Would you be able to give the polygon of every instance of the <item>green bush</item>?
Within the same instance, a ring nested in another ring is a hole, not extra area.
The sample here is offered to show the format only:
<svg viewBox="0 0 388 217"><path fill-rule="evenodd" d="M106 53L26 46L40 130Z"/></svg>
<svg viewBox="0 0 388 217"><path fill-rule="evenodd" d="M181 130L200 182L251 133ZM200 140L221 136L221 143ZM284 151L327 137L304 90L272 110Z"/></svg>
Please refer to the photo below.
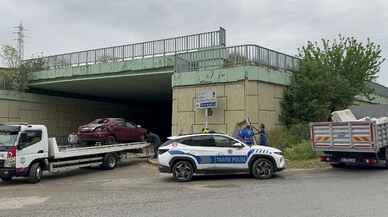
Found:
<svg viewBox="0 0 388 217"><path fill-rule="evenodd" d="M303 141L291 147L288 147L283 150L285 158L289 160L306 160L311 159L316 157L316 154L312 149L310 141L306 140Z"/></svg>
<svg viewBox="0 0 388 217"><path fill-rule="evenodd" d="M299 125L294 125L288 128L282 127L278 127L273 129L269 131L269 142L271 146L278 148L282 150L288 147L292 147L292 146L296 145L305 140L308 140L309 136L309 125L307 124L297 124Z"/></svg>
<svg viewBox="0 0 388 217"><path fill-rule="evenodd" d="M288 128L283 127L279 127L272 129L269 133L269 139L270 145L283 151L286 159L291 160L306 160L311 159L316 157L315 153L312 149L311 144L309 138L309 124L298 124L292 126Z"/></svg>

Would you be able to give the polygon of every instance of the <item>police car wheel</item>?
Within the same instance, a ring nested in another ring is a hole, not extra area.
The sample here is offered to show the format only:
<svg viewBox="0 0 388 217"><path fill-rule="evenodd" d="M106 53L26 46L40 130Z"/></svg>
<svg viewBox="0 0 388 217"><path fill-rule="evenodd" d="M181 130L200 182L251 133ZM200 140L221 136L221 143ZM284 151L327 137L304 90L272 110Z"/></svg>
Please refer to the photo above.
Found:
<svg viewBox="0 0 388 217"><path fill-rule="evenodd" d="M179 161L175 163L173 167L173 175L176 181L181 182L186 182L191 180L194 172L194 169L191 163L187 161Z"/></svg>
<svg viewBox="0 0 388 217"><path fill-rule="evenodd" d="M256 159L252 165L251 171L253 176L257 179L267 179L272 177L274 173L274 167L273 163L269 160L264 158L258 158L260 159Z"/></svg>

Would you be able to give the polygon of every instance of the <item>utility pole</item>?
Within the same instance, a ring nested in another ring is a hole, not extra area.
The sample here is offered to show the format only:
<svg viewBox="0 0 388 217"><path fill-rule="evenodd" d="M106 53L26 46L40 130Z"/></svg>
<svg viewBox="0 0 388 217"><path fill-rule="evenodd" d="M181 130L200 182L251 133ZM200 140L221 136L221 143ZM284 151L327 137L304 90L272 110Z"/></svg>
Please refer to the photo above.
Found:
<svg viewBox="0 0 388 217"><path fill-rule="evenodd" d="M20 21L19 25L14 27L15 29L16 27L16 32L14 32L17 36L16 40L17 42L17 64L19 65L22 61L24 57L24 43L25 33L24 35L25 29L23 25L22 21Z"/></svg>

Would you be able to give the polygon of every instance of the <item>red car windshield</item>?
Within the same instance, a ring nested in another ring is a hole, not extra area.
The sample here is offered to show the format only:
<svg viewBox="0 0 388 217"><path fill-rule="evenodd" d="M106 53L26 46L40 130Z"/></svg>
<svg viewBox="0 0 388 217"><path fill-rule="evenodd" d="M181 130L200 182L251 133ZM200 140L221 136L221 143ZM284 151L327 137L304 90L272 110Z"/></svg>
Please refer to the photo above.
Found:
<svg viewBox="0 0 388 217"><path fill-rule="evenodd" d="M97 119L93 121L90 123L88 124L104 124L110 122L122 122L125 120L118 118L104 118L100 119Z"/></svg>
<svg viewBox="0 0 388 217"><path fill-rule="evenodd" d="M107 122L107 119L97 119L93 121L88 124L101 124Z"/></svg>

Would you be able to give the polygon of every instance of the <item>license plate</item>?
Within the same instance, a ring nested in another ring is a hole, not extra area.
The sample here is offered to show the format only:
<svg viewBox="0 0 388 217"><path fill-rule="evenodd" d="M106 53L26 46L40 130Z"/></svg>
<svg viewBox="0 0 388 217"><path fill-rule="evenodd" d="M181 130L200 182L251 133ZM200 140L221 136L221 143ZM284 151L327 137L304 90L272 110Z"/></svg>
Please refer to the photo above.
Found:
<svg viewBox="0 0 388 217"><path fill-rule="evenodd" d="M350 163L356 163L356 159L354 158L341 158L341 162Z"/></svg>

